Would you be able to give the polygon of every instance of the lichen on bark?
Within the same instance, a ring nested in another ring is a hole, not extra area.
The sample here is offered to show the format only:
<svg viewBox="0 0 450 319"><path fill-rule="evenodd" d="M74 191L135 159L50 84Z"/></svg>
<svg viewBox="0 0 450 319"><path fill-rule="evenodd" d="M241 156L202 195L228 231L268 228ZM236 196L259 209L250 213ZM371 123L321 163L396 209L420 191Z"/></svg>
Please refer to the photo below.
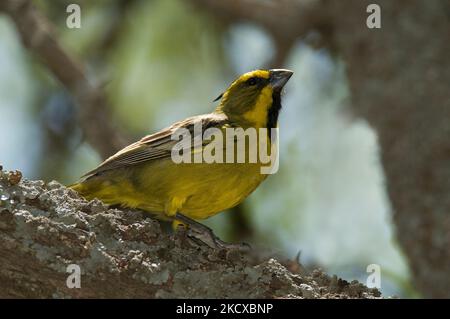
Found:
<svg viewBox="0 0 450 319"><path fill-rule="evenodd" d="M182 230L169 234L161 230L160 223L140 212L109 208L97 200L87 201L79 197L77 193L54 181L47 183L43 181L22 179L20 172L0 172L0 265L0 298L7 298L174 298L375 298L381 296L378 290L368 288L356 281L349 283L335 276L331 277L320 270L308 272L302 267L289 267L292 263L259 257L257 250L245 253L235 250L218 250L189 239L186 232ZM66 281L68 277L67 265L77 264L81 270L81 288L68 288Z"/></svg>

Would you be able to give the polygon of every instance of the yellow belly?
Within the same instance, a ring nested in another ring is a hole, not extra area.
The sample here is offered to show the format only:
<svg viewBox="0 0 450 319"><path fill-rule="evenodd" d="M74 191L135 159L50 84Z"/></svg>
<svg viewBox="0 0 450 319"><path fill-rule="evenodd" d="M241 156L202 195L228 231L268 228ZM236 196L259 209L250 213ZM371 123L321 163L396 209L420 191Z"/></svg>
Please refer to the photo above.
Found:
<svg viewBox="0 0 450 319"><path fill-rule="evenodd" d="M108 204L118 204L126 207L137 208L150 212L162 219L172 216L178 212L194 219L205 219L242 202L267 176L260 173L260 164L254 164L175 164L170 158L151 162L129 168L107 172L101 176L89 179L78 190L84 196L90 199L96 197Z"/></svg>

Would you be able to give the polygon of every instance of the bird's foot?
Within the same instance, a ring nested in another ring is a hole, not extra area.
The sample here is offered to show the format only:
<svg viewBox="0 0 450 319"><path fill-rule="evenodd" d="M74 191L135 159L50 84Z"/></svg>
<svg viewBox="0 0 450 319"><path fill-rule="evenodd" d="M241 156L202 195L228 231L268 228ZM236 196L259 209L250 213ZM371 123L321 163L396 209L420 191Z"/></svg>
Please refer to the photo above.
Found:
<svg viewBox="0 0 450 319"><path fill-rule="evenodd" d="M241 251L247 251L251 249L250 245L246 243L240 243L236 244L232 243L228 243L223 241L213 233L212 229L182 214L177 213L174 219L187 226L187 233L190 238L198 242L199 241L207 245L212 248L219 249L233 249Z"/></svg>

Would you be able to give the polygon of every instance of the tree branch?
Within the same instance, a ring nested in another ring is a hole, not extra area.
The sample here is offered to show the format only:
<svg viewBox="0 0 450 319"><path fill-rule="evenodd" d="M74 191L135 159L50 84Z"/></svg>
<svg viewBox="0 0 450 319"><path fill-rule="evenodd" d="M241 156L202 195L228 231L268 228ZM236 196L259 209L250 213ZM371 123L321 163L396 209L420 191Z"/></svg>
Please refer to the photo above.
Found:
<svg viewBox="0 0 450 319"><path fill-rule="evenodd" d="M191 2L209 11L217 16L227 20L238 21L248 21L256 23L266 28L268 32L282 35L285 38L294 38L302 35L309 31L312 27L322 24L326 19L327 12L325 7L321 7L323 0L300 0L296 1L292 0L270 0L266 1L254 0L226 1L228 0L191 0Z"/></svg>
<svg viewBox="0 0 450 319"><path fill-rule="evenodd" d="M34 6L30 0L5 0L0 3L0 9L12 18L22 39L25 46L32 52L39 57L49 70L65 87L72 95L78 104L79 108L79 121L88 142L105 158L126 145L126 139L113 124L106 98L102 90L93 84L87 76L82 63L72 56L68 54L58 41L54 27L50 21Z"/></svg>
<svg viewBox="0 0 450 319"><path fill-rule="evenodd" d="M323 37L327 36L329 32L329 10L325 0L268 0L264 1L256 0L190 0L191 3L202 9L207 11L227 23L247 21L254 23L264 28L273 37L277 50L276 56L271 63L271 67L280 67L284 62L292 46L297 39L306 36L311 30L318 29Z"/></svg>
<svg viewBox="0 0 450 319"><path fill-rule="evenodd" d="M291 263L288 268L301 273L293 273L275 259L261 259L255 251L246 254L233 250L216 250L188 239L185 232L179 231L172 235L162 233L158 222L135 212L109 209L97 200L88 202L81 198L73 191L55 182L21 180L19 172L0 172L0 280L2 284L0 298L130 298L134 297L147 298L272 298L277 297L304 298L375 298L381 295L376 289L370 289L355 281L349 283L335 276L331 277L319 270L308 273L298 264ZM72 264L78 265L81 271L80 288L68 288L66 282L68 277L67 266Z"/></svg>

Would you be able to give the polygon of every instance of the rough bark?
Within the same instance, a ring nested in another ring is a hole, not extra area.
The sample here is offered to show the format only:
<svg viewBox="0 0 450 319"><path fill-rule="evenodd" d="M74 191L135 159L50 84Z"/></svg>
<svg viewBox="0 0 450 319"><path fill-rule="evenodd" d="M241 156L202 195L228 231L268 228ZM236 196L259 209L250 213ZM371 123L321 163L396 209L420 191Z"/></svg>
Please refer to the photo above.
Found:
<svg viewBox="0 0 450 319"><path fill-rule="evenodd" d="M420 1L310 0L291 0L259 2L254 0L233 1L231 6L227 0L190 0L228 22L240 20L255 22L266 28L276 39L276 46L289 47L294 40L305 37L312 30L318 31L321 36L320 44L326 46L346 62L352 102L351 106L357 115L364 117L378 133L382 163L385 171L388 192L393 208L393 214L399 242L409 261L415 286L426 297L450 297L450 80L450 2L438 0ZM366 25L367 14L366 9L371 2L381 6L381 29L368 29Z"/></svg>
<svg viewBox="0 0 450 319"><path fill-rule="evenodd" d="M261 259L255 252L245 253L234 250L216 250L188 238L186 231L178 231L174 234L165 234L157 221L145 217L139 212L110 209L97 200L88 202L78 197L76 193L56 182L21 180L21 173L0 171L0 265L0 298L130 298L134 297L151 298L183 297L188 298L276 298L373 298L381 296L377 289L369 289L356 281L349 283L334 276L330 277L318 269L308 273L297 263L285 263L290 270L274 259ZM81 269L81 288L67 288L66 281L69 275L66 271L69 264L78 264Z"/></svg>

